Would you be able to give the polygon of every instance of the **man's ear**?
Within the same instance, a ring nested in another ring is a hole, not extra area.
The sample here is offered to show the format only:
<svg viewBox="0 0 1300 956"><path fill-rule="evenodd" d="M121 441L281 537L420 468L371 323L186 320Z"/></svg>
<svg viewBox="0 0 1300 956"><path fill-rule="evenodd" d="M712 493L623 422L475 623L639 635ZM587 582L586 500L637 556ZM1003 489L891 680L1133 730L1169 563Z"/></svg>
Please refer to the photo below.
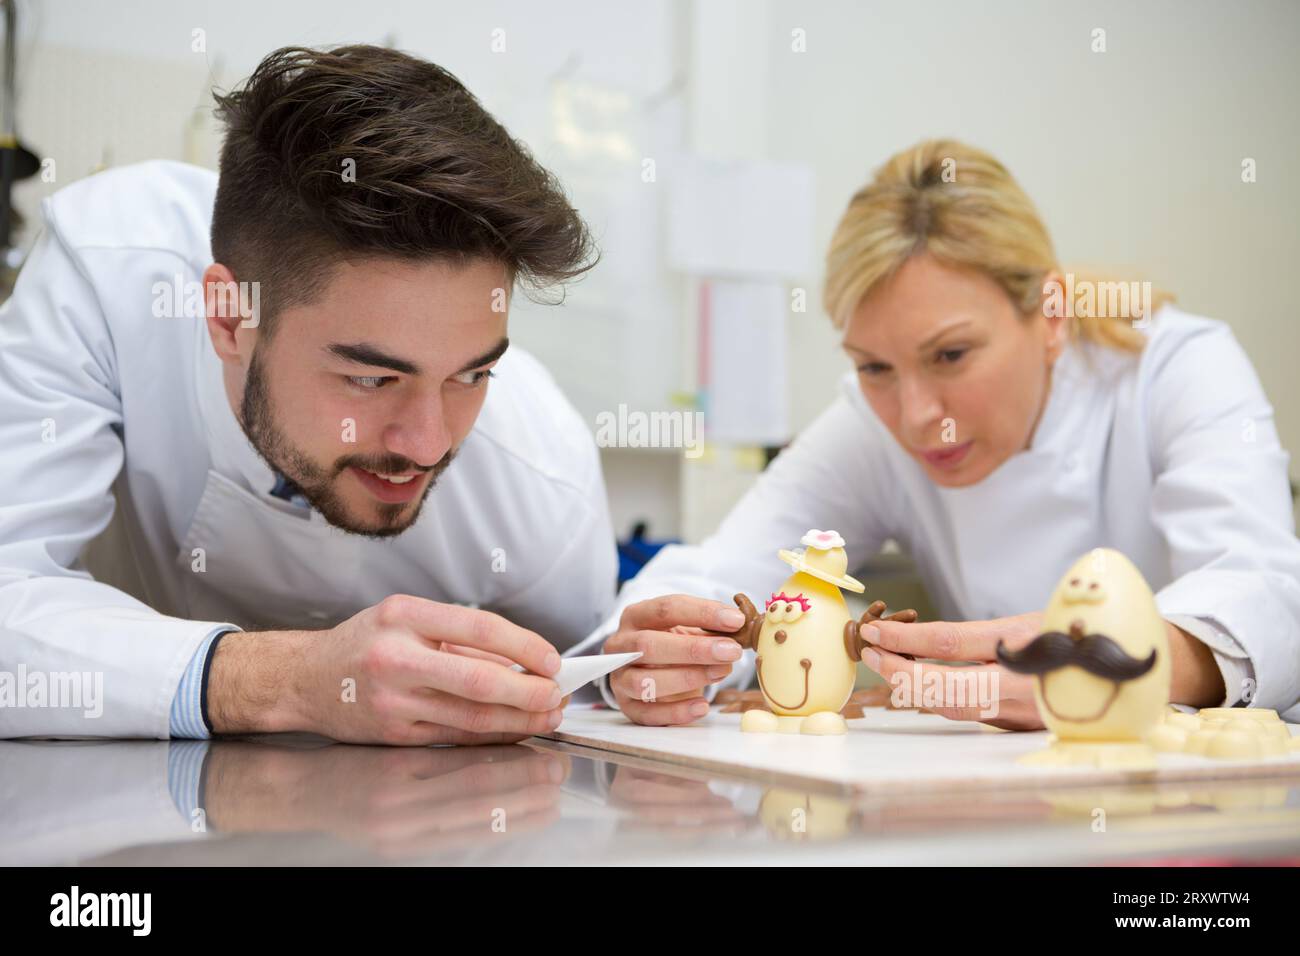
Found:
<svg viewBox="0 0 1300 956"><path fill-rule="evenodd" d="M205 270L203 281L205 315L208 331L215 351L222 361L242 364L244 358L238 333L241 328L249 328L241 309L237 282L233 273L227 266L215 262ZM245 336L242 343L246 349L253 339Z"/></svg>

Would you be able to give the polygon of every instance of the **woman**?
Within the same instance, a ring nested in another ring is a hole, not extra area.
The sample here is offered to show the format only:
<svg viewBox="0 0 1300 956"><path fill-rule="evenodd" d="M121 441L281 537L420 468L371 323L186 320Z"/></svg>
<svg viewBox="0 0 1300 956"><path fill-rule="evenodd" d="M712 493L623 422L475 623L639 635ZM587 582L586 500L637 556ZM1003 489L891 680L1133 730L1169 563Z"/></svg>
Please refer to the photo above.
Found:
<svg viewBox="0 0 1300 956"><path fill-rule="evenodd" d="M1170 640L1173 702L1197 706L1248 705L1300 712L1300 544L1295 537L1284 451L1256 373L1226 324L1180 312L1161 296L1142 296L1143 286L1100 283L1061 273L1046 229L1028 197L995 158L955 141L928 141L892 157L852 200L836 230L827 260L825 302L853 366L838 399L781 454L702 546L666 548L624 591L606 651L643 650L644 658L610 678L613 699L632 720L648 724L684 724L708 711L703 695L729 676L748 682L752 669L735 642L707 632L739 628L730 594L772 590L786 572L774 553L795 545L809 528L837 529L848 542L851 570L892 538L910 553L944 622L864 627L865 663L884 677L945 668L899 656L979 662L999 672L996 718L945 699L940 713L1017 729L1040 728L1030 678L1012 674L994 663L997 642L1019 648L1041 631L1041 611L1060 575L1089 548L1111 546L1131 557L1155 592Z"/></svg>

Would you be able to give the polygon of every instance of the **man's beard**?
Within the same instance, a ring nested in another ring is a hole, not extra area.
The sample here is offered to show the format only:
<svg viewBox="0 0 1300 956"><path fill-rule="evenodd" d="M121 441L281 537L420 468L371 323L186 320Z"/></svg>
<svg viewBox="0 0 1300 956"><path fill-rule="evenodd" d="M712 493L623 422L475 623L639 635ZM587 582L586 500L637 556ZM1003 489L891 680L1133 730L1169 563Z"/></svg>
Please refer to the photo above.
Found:
<svg viewBox="0 0 1300 956"><path fill-rule="evenodd" d="M424 502L439 476L453 460L455 449L451 449L432 467L422 466L400 456L390 455L367 458L363 456L345 456L337 460L331 468L324 468L295 446L278 427L270 399L264 372L259 361L259 350L254 350L247 374L241 406L241 426L251 444L272 468L295 484L310 504L332 525L346 532L373 538L393 537L403 532L417 520ZM336 489L337 481L345 470L352 465L381 474L393 474L413 471L432 472L420 499L413 504L373 502L379 519L376 525L360 524L351 517Z"/></svg>

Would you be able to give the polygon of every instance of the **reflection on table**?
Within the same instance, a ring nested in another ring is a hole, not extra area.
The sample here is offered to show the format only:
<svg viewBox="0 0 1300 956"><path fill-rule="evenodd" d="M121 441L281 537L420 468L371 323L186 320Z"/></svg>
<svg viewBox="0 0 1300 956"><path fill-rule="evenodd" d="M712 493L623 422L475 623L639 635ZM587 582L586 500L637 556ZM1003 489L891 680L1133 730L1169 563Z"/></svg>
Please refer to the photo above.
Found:
<svg viewBox="0 0 1300 956"><path fill-rule="evenodd" d="M1300 778L1200 784L878 796L776 787L550 741L503 747L406 749L342 745L311 737L285 736L198 741L0 741L0 863L13 865L520 864L860 863L871 864L1105 863L1184 859L1233 861L1300 859Z"/></svg>

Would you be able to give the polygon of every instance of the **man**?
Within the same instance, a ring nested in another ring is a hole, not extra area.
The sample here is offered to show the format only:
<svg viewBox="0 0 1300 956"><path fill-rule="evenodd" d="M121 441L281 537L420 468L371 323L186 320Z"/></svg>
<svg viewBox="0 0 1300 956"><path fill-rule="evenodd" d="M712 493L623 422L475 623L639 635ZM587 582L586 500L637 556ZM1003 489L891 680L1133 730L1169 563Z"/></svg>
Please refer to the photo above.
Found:
<svg viewBox="0 0 1300 956"><path fill-rule="evenodd" d="M346 741L403 744L500 742L554 729L561 717L557 650L583 638L611 610L617 561L597 455L590 432L536 361L507 347L507 304L515 284L539 287L581 275L594 258L587 230L554 181L453 76L433 64L383 48L356 46L321 52L287 47L268 56L241 90L217 99L227 129L219 174L164 161L112 170L74 184L45 201L45 227L0 322L0 736L205 736L210 733L308 730ZM81 550L111 521L114 481L128 539L147 591L145 604L80 569Z"/></svg>

